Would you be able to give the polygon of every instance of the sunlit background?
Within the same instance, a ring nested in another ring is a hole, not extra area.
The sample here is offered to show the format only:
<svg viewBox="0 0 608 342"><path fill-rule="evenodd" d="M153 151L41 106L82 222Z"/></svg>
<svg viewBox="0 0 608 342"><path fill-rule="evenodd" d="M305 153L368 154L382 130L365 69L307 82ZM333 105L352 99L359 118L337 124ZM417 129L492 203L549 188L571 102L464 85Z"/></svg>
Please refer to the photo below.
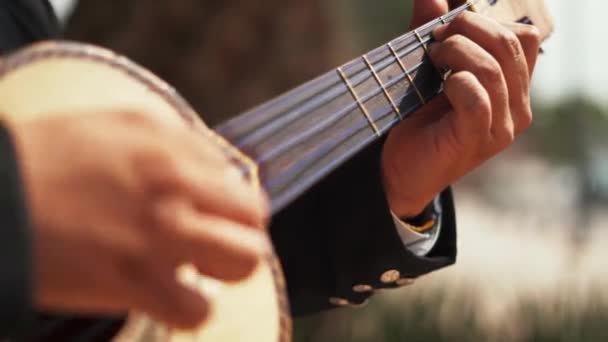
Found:
<svg viewBox="0 0 608 342"><path fill-rule="evenodd" d="M298 320L296 338L302 341L608 341L605 324L608 320L608 252L604 246L608 241L608 149L607 94L604 85L608 80L608 68L603 67L608 55L603 28L608 2L597 0L560 1L547 0L556 20L556 33L544 46L546 53L541 57L534 81L535 125L509 151L456 185L460 253L458 265L429 276L409 288L378 295L366 309L342 310ZM75 2L55 0L54 4L66 26L67 38L94 42L121 51L171 81L214 124L403 33L412 7L408 0L214 1L180 0L154 3L134 0L82 1L69 21ZM226 90L240 94L227 101Z"/></svg>

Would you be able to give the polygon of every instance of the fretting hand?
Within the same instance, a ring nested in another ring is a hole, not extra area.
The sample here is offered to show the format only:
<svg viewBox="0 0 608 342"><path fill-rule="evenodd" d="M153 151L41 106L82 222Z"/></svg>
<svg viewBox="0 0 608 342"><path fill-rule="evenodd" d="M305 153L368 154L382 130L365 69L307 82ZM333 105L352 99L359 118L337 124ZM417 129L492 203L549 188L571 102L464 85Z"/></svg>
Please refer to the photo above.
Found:
<svg viewBox="0 0 608 342"><path fill-rule="evenodd" d="M175 272L177 266L185 262L193 264L204 274L228 281L241 279L251 273L259 258L269 248L265 236L256 227L264 227L268 212L265 197L245 182L235 168L212 142L186 129L164 126L143 115L131 113L103 113L60 117L29 122L13 122L9 126L14 135L27 194L33 226L34 298L36 307L46 310L101 314L122 314L132 309L144 312L173 326L185 328L195 326L206 318L208 307L205 298L176 281Z"/></svg>
<svg viewBox="0 0 608 342"><path fill-rule="evenodd" d="M520 24L502 25L486 17L468 11L449 23L438 28L432 33L437 41L429 47L430 57L436 66L453 72L445 82L444 93L426 105L390 132L383 151L382 166L386 190L391 208L400 217L416 216L442 190L512 144L515 138L531 124L532 118L529 95L530 80L536 61L540 44L539 31L532 26ZM448 12L447 0L416 0L412 28L417 27Z"/></svg>

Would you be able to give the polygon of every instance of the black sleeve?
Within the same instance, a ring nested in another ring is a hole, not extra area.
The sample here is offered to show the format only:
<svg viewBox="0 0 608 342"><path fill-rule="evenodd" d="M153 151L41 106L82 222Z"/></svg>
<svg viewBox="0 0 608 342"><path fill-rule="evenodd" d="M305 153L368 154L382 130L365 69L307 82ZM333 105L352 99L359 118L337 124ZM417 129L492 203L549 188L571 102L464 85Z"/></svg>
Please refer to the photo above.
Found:
<svg viewBox="0 0 608 342"><path fill-rule="evenodd" d="M47 0L2 0L0 3L0 53L5 54L31 43L38 41L52 38L56 38L59 34L59 25L50 5Z"/></svg>
<svg viewBox="0 0 608 342"><path fill-rule="evenodd" d="M339 169L275 217L271 229L272 238L284 268L293 314L305 314L338 306L363 304L372 293L373 289L398 287L409 283L413 279L454 263L456 255L456 226L451 191L447 189L441 196L440 235L434 249L425 257L415 256L406 249L398 235L381 185L380 172L380 154L383 142L378 142Z"/></svg>
<svg viewBox="0 0 608 342"><path fill-rule="evenodd" d="M0 126L0 190L0 240L0 304L0 336L13 336L31 322L31 316L32 264L29 227L22 188L16 161L15 152L9 135L6 129Z"/></svg>

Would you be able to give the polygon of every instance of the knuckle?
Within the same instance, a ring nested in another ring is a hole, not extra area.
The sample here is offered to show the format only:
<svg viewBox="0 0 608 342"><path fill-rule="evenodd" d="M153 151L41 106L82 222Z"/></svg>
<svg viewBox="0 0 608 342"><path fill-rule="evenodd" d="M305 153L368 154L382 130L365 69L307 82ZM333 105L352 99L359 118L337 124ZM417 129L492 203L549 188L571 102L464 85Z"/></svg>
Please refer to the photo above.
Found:
<svg viewBox="0 0 608 342"><path fill-rule="evenodd" d="M174 202L165 200L156 200L151 205L147 206L148 210L149 222L153 224L155 230L159 230L165 232L174 231L183 226L182 221L183 219L181 207Z"/></svg>
<svg viewBox="0 0 608 342"><path fill-rule="evenodd" d="M521 56L522 52L521 44L518 37L512 30L504 29L499 35L498 41L506 53L513 57Z"/></svg>
<svg viewBox="0 0 608 342"><path fill-rule="evenodd" d="M495 147L495 152L501 151L508 147L513 143L515 139L515 135L513 125L506 123L502 125L494 135Z"/></svg>
<svg viewBox="0 0 608 342"><path fill-rule="evenodd" d="M149 148L133 152L132 161L134 171L141 185L143 191L147 193L153 193L160 188L165 188L169 186L174 186L178 187L187 183L187 180L181 167L182 161L165 149L159 148Z"/></svg>
<svg viewBox="0 0 608 342"><path fill-rule="evenodd" d="M496 59L492 58L489 58L482 62L480 61L477 67L478 68L477 73L479 77L494 85L503 82L503 78L502 69L500 65Z"/></svg>
<svg viewBox="0 0 608 342"><path fill-rule="evenodd" d="M131 158L135 167L142 170L154 169L158 168L159 165L163 165L170 162L168 161L169 157L167 153L161 149L151 148L138 148L133 151Z"/></svg>
<svg viewBox="0 0 608 342"><path fill-rule="evenodd" d="M451 36L445 40L444 45L446 50L451 51L457 50L464 46L467 42L468 38L467 39L464 35L458 34L454 34L456 35Z"/></svg>
<svg viewBox="0 0 608 342"><path fill-rule="evenodd" d="M477 82L475 77L472 73L467 71L462 71L464 72L459 72L451 75L448 80L458 85L463 85L470 89L475 87Z"/></svg>
<svg viewBox="0 0 608 342"><path fill-rule="evenodd" d="M475 18L472 18L476 15L472 12L466 11L459 15L452 21L451 26L455 29L459 31L465 29L470 23Z"/></svg>
<svg viewBox="0 0 608 342"><path fill-rule="evenodd" d="M149 168L155 168L160 175L161 180L174 181L181 181L183 178L182 168L180 166L180 159L175 156L168 151L163 149L158 149L160 150L150 152L149 161Z"/></svg>
<svg viewBox="0 0 608 342"><path fill-rule="evenodd" d="M461 34L455 34L447 39L446 42L448 45L455 46L455 47L460 46L468 40L469 39L465 36Z"/></svg>
<svg viewBox="0 0 608 342"><path fill-rule="evenodd" d="M172 155L168 153L162 153L160 157L160 162L155 167L161 168L163 172L169 181L177 183L183 183L185 180L185 178L182 171L181 173L182 168L180 166L180 160Z"/></svg>
<svg viewBox="0 0 608 342"><path fill-rule="evenodd" d="M491 101L488 94L481 85L476 77L472 72L464 71L452 75L448 80L446 86L455 87L462 89L466 89L466 95L460 98L461 103L460 108L468 113L471 113L478 116L477 120L483 120L483 122L489 126L492 108L491 105Z"/></svg>
<svg viewBox="0 0 608 342"><path fill-rule="evenodd" d="M467 105L471 113L476 113L478 118L483 118L483 122L489 124L491 120L492 112L491 102L486 92L479 90L472 93Z"/></svg>
<svg viewBox="0 0 608 342"><path fill-rule="evenodd" d="M542 36L540 31L536 26L530 25L526 25L526 28L522 30L520 39L524 41L532 46L536 47L540 46L542 40Z"/></svg>
<svg viewBox="0 0 608 342"><path fill-rule="evenodd" d="M521 127L522 130L528 128L532 125L534 119L532 110L530 108L526 108L521 115L519 119L519 123Z"/></svg>

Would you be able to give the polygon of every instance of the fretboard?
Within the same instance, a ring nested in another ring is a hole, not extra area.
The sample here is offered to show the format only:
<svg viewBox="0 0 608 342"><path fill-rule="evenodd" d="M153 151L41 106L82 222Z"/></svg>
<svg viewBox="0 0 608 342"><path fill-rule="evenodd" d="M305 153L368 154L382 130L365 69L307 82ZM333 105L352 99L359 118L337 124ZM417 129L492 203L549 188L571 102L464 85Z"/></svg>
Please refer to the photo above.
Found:
<svg viewBox="0 0 608 342"><path fill-rule="evenodd" d="M449 22L462 12L468 9L470 5L464 5L439 18L380 47L281 96L243 114L217 127L216 131L258 164L260 180L271 199L273 213L277 212L358 152L384 135L393 127L442 91L443 75L431 63L426 53L427 45L431 42L433 29L439 25Z"/></svg>

